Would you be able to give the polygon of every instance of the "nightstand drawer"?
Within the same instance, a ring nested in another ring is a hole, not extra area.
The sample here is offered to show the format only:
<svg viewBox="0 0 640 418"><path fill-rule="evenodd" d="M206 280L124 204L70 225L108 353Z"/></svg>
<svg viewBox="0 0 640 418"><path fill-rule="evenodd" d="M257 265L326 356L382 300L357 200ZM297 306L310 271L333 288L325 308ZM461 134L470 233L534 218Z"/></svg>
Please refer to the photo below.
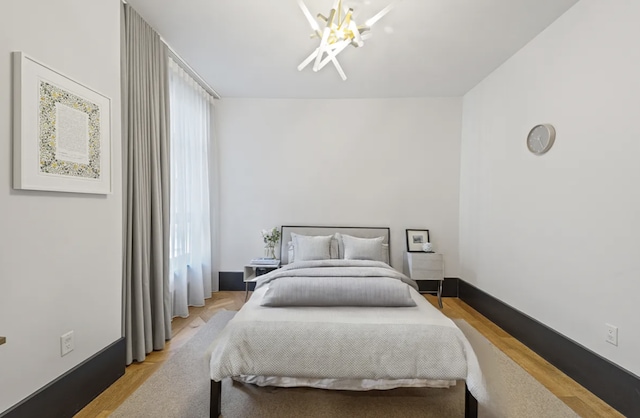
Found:
<svg viewBox="0 0 640 418"><path fill-rule="evenodd" d="M443 263L442 254L423 254L428 256L424 257L422 253L418 255L412 255L410 258L413 271L430 270L434 269L437 270L441 270Z"/></svg>
<svg viewBox="0 0 640 418"><path fill-rule="evenodd" d="M415 280L440 280L444 278L442 269L412 269L410 273L409 277Z"/></svg>
<svg viewBox="0 0 640 418"><path fill-rule="evenodd" d="M404 254L404 264L403 269L405 274L409 277L415 280L444 280L444 262L442 254L430 253L407 253Z"/></svg>

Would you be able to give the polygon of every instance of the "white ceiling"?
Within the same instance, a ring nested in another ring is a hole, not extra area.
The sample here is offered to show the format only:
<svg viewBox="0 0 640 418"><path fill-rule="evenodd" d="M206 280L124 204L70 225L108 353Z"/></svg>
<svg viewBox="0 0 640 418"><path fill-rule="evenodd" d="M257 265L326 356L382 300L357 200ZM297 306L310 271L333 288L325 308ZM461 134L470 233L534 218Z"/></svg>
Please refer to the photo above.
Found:
<svg viewBox="0 0 640 418"><path fill-rule="evenodd" d="M128 0L135 10L158 31L165 41L181 56L223 97L280 98L427 97L462 96L579 0L395 0L395 7L372 28L372 37L360 48L349 47L337 57L349 79L343 81L331 64L315 74L309 65L299 73L297 65L315 49L319 41L309 37L312 30L295 0ZM393 0L343 0L343 4L354 9L354 19L359 24L385 7ZM327 17L334 0L304 0L312 14L321 13Z"/></svg>

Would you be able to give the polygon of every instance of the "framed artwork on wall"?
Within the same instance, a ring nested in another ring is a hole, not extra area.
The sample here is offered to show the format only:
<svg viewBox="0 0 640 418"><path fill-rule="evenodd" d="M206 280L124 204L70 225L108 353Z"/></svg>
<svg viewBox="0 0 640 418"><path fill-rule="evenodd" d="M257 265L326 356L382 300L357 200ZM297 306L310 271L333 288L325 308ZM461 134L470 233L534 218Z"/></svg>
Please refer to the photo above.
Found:
<svg viewBox="0 0 640 418"><path fill-rule="evenodd" d="M109 98L20 52L13 52L13 188L20 189L101 194L112 193L111 174L111 102Z"/></svg>
<svg viewBox="0 0 640 418"><path fill-rule="evenodd" d="M406 229L407 249L408 252L423 252L423 244L429 242L429 230L413 229Z"/></svg>

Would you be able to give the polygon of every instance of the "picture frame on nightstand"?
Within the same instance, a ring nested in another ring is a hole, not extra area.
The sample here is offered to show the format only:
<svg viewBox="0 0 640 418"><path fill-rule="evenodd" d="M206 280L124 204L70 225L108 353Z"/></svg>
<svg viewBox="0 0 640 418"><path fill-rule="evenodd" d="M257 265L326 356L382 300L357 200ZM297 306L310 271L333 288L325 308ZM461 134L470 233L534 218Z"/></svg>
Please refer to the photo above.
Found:
<svg viewBox="0 0 640 418"><path fill-rule="evenodd" d="M423 244L429 242L430 242L429 234L429 230L417 229L406 229L406 233L407 249L408 252L423 252Z"/></svg>

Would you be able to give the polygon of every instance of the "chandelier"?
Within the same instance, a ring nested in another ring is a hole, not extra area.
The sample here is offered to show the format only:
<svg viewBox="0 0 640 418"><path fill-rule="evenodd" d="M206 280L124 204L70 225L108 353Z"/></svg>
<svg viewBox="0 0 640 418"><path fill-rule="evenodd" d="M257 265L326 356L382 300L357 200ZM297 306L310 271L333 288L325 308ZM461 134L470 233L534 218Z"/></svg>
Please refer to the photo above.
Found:
<svg viewBox="0 0 640 418"><path fill-rule="evenodd" d="M335 0L334 5L327 18L320 13L316 16L323 27L314 19L309 10L302 0L297 1L313 30L311 38L320 38L320 44L298 67L299 72L313 61L313 71L318 71L331 61L343 80L348 79L336 57L348 46L359 47L364 46L364 40L371 36L370 30L372 25L383 17L391 9L391 5L387 6L373 17L365 21L363 25L357 25L353 18L353 9L344 7L341 0Z"/></svg>

